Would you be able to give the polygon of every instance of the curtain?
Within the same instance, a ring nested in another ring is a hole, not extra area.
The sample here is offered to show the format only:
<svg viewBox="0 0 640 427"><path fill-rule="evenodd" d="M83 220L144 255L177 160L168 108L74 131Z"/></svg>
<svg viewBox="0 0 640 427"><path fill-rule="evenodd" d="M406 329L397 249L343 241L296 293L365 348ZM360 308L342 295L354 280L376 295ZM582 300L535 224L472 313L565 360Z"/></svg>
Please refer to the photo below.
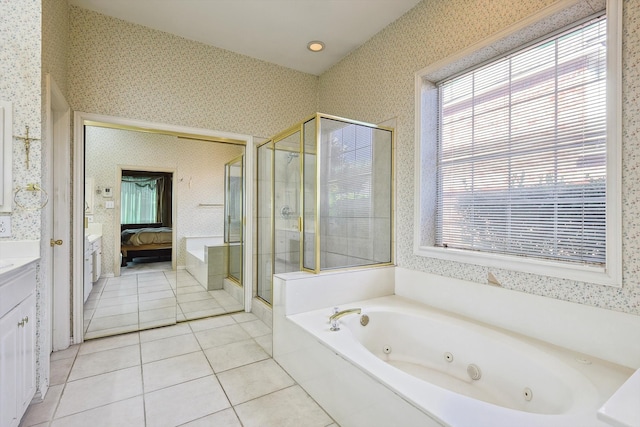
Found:
<svg viewBox="0 0 640 427"><path fill-rule="evenodd" d="M164 192L164 177L141 177L123 176L121 186L121 224L141 224L162 222L162 195Z"/></svg>

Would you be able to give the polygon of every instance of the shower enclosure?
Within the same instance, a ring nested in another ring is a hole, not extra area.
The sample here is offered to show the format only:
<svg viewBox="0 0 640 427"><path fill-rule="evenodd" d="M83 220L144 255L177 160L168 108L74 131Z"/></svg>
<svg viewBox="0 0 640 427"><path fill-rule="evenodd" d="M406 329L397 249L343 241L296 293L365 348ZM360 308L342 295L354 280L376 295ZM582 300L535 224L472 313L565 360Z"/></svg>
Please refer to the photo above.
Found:
<svg viewBox="0 0 640 427"><path fill-rule="evenodd" d="M257 296L271 304L271 286L273 274L297 271L318 273L325 270L393 263L393 129L322 114L317 114L258 146L257 154Z"/></svg>

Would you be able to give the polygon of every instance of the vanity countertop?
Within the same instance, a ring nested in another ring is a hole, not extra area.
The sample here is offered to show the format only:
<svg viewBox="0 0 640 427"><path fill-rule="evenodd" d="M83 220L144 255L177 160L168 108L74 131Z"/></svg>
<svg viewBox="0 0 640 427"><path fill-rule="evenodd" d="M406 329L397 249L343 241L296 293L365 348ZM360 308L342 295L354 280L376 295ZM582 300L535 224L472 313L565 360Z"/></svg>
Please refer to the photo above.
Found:
<svg viewBox="0 0 640 427"><path fill-rule="evenodd" d="M40 259L39 250L39 240L15 241L8 240L6 241L0 241L0 279L9 276L11 272L14 272L19 269Z"/></svg>
<svg viewBox="0 0 640 427"><path fill-rule="evenodd" d="M13 258L3 258L0 262L0 280L2 280L3 276L22 267L27 265L40 259L39 257L17 257Z"/></svg>

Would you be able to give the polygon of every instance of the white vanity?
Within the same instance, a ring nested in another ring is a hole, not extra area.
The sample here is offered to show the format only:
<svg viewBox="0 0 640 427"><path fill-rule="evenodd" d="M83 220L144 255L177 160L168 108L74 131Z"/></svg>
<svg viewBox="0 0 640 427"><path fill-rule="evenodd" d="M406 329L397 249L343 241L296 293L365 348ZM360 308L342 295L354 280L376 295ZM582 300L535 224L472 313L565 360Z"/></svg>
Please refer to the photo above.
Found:
<svg viewBox="0 0 640 427"><path fill-rule="evenodd" d="M35 394L35 379L36 358L35 351L36 329L36 265L39 258L37 255L28 256L20 251L12 251L23 242L18 242L7 250L4 245L0 246L0 426L7 427L18 426L23 415ZM26 245L37 247L37 241L32 245Z"/></svg>
<svg viewBox="0 0 640 427"><path fill-rule="evenodd" d="M84 276L83 280L84 286L84 302L86 302L91 292L94 283L100 278L102 261L102 231L101 224L92 224L93 226L85 230L84 255Z"/></svg>

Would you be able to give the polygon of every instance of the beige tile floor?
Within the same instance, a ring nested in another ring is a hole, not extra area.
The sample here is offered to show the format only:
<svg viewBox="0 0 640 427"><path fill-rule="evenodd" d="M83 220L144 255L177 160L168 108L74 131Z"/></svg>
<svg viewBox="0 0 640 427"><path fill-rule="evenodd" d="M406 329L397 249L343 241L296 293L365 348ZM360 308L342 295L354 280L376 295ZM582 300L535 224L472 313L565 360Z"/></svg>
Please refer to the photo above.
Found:
<svg viewBox="0 0 640 427"><path fill-rule="evenodd" d="M182 321L241 311L244 306L224 290L207 291L191 274L184 270L171 271L170 263L151 263L142 265L140 269L127 269L126 273L118 277L102 278L95 284L84 306L85 339L89 339L174 324Z"/></svg>
<svg viewBox="0 0 640 427"><path fill-rule="evenodd" d="M271 357L271 329L251 313L239 313L186 322L180 324L89 341L52 354L50 388L43 402L32 404L23 418L20 427L72 427L77 426L106 427L145 426L152 427L175 426L262 427L338 427L333 421Z"/></svg>

